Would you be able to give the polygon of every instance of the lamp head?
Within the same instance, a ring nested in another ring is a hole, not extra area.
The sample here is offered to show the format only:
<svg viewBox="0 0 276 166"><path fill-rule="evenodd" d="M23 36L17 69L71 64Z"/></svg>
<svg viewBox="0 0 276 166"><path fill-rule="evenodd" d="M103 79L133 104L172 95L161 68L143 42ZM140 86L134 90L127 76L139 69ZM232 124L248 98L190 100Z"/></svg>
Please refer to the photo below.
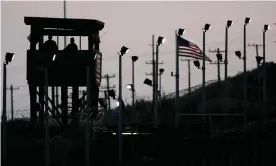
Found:
<svg viewBox="0 0 276 166"><path fill-rule="evenodd" d="M241 51L235 51L235 55L240 59L241 59Z"/></svg>
<svg viewBox="0 0 276 166"><path fill-rule="evenodd" d="M222 54L216 54L217 58L218 61L221 62L222 62Z"/></svg>
<svg viewBox="0 0 276 166"><path fill-rule="evenodd" d="M256 55L256 60L258 65L260 65L260 64L263 59L263 57L257 56Z"/></svg>
<svg viewBox="0 0 276 166"><path fill-rule="evenodd" d="M101 107L106 108L107 108L107 104L108 106L106 99L104 98L99 98L99 100L98 100Z"/></svg>
<svg viewBox="0 0 276 166"><path fill-rule="evenodd" d="M159 71L161 74L165 71L164 70L163 68L160 68Z"/></svg>
<svg viewBox="0 0 276 166"><path fill-rule="evenodd" d="M114 99L115 99L116 95L115 91L112 89L108 91L108 95Z"/></svg>
<svg viewBox="0 0 276 166"><path fill-rule="evenodd" d="M116 104L118 107L121 106L122 106L122 110L123 109L125 108L125 104L123 100L118 100L117 99Z"/></svg>
<svg viewBox="0 0 276 166"><path fill-rule="evenodd" d="M143 83L147 85L152 86L152 80L151 80L147 78L146 78Z"/></svg>
<svg viewBox="0 0 276 166"><path fill-rule="evenodd" d="M185 29L179 28L178 33L179 36L181 36L185 33Z"/></svg>
<svg viewBox="0 0 276 166"><path fill-rule="evenodd" d="M194 60L196 61L193 61L195 68L196 66L199 70L200 68L200 64L199 60Z"/></svg>
<svg viewBox="0 0 276 166"><path fill-rule="evenodd" d="M56 54L54 54L52 60L53 61L55 61L56 57Z"/></svg>
<svg viewBox="0 0 276 166"><path fill-rule="evenodd" d="M245 25L249 24L251 20L250 18L246 17L245 20Z"/></svg>
<svg viewBox="0 0 276 166"><path fill-rule="evenodd" d="M134 87L133 84L130 84L126 85L126 88L130 90L130 91L134 91Z"/></svg>
<svg viewBox="0 0 276 166"><path fill-rule="evenodd" d="M159 36L157 42L157 44L158 46L164 43L166 40L164 37Z"/></svg>
<svg viewBox="0 0 276 166"><path fill-rule="evenodd" d="M130 49L124 46L123 45L120 51L121 55L122 56L128 52L129 50Z"/></svg>
<svg viewBox="0 0 276 166"><path fill-rule="evenodd" d="M208 31L211 27L211 25L209 24L205 24L204 29L206 31Z"/></svg>
<svg viewBox="0 0 276 166"><path fill-rule="evenodd" d="M233 21L232 20L228 20L227 23L227 28L228 28L232 25Z"/></svg>
<svg viewBox="0 0 276 166"><path fill-rule="evenodd" d="M14 58L14 53L7 52L5 56L5 60L6 64L10 63Z"/></svg>
<svg viewBox="0 0 276 166"><path fill-rule="evenodd" d="M137 61L138 60L138 56L133 56L131 57L133 62Z"/></svg>
<svg viewBox="0 0 276 166"><path fill-rule="evenodd" d="M270 25L265 24L264 27L264 31L265 33L268 29L269 31Z"/></svg>

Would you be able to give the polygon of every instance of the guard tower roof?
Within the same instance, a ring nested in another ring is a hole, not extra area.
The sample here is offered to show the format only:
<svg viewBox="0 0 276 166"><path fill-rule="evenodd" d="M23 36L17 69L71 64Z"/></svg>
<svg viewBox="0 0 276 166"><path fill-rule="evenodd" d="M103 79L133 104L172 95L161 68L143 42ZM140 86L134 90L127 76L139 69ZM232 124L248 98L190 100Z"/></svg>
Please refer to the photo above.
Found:
<svg viewBox="0 0 276 166"><path fill-rule="evenodd" d="M58 18L40 17L24 17L24 23L27 25L36 26L44 28L53 28L70 29L86 31L99 31L103 29L104 27L104 23L100 21L91 19L76 19L68 18L70 19Z"/></svg>

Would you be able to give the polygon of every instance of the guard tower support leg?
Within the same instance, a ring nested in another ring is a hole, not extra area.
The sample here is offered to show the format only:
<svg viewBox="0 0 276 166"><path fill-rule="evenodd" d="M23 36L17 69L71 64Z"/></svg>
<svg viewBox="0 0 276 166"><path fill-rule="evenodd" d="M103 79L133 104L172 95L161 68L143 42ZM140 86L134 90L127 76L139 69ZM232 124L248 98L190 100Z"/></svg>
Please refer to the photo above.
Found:
<svg viewBox="0 0 276 166"><path fill-rule="evenodd" d="M63 127L66 128L67 128L68 124L68 86L64 85L61 88L61 95L62 111L62 119Z"/></svg>
<svg viewBox="0 0 276 166"><path fill-rule="evenodd" d="M36 103L37 97L36 90L36 86L34 85L29 85L30 101L30 116L32 125L35 125L37 122L37 114Z"/></svg>
<svg viewBox="0 0 276 166"><path fill-rule="evenodd" d="M88 96L88 92L90 97L87 97L88 100L91 100L86 102L90 104L91 105L87 107L91 109L93 117L92 121L95 119L98 113L98 102L99 92L99 88L96 84L96 66L93 66L93 68L90 68L90 73L91 77L88 78L92 79L90 81L91 87L90 85L89 92L88 91L87 94ZM92 50L94 49L98 51L99 51L99 42L92 34L88 36L88 50ZM95 138L95 132L93 132L93 138ZM91 153L95 152L95 150L93 147L93 152ZM94 127L95 126L91 127L94 128ZM94 143L95 142L91 143L94 144ZM94 125L93 122L92 124Z"/></svg>
<svg viewBox="0 0 276 166"><path fill-rule="evenodd" d="M44 92L45 94L44 86L40 85L39 88L39 102L40 106L39 113L39 122L40 126L43 126L44 124Z"/></svg>
<svg viewBox="0 0 276 166"><path fill-rule="evenodd" d="M30 99L30 112L31 122L34 127L37 123L37 106L36 107L37 101L37 96L36 92L37 90L37 86L35 85L31 85L30 83L29 87ZM37 31L39 28L36 26L32 25L31 28L30 33L31 31L30 38L30 50L36 50L36 44L38 40L36 39L40 36L39 35Z"/></svg>
<svg viewBox="0 0 276 166"><path fill-rule="evenodd" d="M76 117L79 110L78 102L79 96L79 87L77 86L73 86L72 89L73 89L72 98L72 115L74 119L75 117L75 115ZM79 121L76 121L75 124L77 125L76 123Z"/></svg>
<svg viewBox="0 0 276 166"><path fill-rule="evenodd" d="M56 107L55 100L56 102L55 97L55 86L52 86L51 88L51 92L52 106L52 110L54 117L56 114L56 108L55 105Z"/></svg>

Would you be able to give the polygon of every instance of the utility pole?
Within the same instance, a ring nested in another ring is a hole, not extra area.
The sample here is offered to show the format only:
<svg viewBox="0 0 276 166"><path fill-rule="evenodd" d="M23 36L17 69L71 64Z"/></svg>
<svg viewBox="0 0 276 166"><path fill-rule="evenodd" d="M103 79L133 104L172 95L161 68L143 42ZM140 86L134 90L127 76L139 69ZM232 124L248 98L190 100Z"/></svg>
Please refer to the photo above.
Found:
<svg viewBox="0 0 276 166"><path fill-rule="evenodd" d="M152 73L146 73L146 75L152 75L153 84L152 89L152 107L153 113L155 110L155 126L157 126L157 120L156 122L158 114L157 113L156 103L157 101L155 100L157 100L155 96L156 96L157 91L155 90L157 89L156 86L156 72L158 75L158 71L155 71L155 70L157 63L155 61L155 44L156 46L155 42L154 35L152 35L152 45L151 43L152 49L152 61L146 61L146 64L148 64L152 65ZM163 62L158 62L158 64L163 64Z"/></svg>
<svg viewBox="0 0 276 166"><path fill-rule="evenodd" d="M13 121L14 117L14 106L13 93L14 90L19 90L19 87L14 88L12 84L10 87L11 88L6 89L11 91L11 118Z"/></svg>
<svg viewBox="0 0 276 166"><path fill-rule="evenodd" d="M155 103L155 42L154 35L152 35L152 44L149 46L152 46L152 61L146 61L146 64L148 64L152 65L152 73L150 74L145 73L147 74L145 75L152 75L153 86L152 87L152 111L154 111Z"/></svg>
<svg viewBox="0 0 276 166"><path fill-rule="evenodd" d="M225 64L225 62L223 63L221 63L222 59L222 55L219 53L224 52L226 51L222 51L218 48L215 50L209 50L210 53L218 53L216 54L217 58L217 61L213 63L211 62L210 64L214 65L213 64L217 65L218 80L219 84L221 82L220 71L220 65Z"/></svg>
<svg viewBox="0 0 276 166"><path fill-rule="evenodd" d="M44 97L45 105L44 103L45 109L45 114L44 118L46 119L44 119L45 125L45 159L44 163L45 161L45 166L50 166L50 152L49 135L49 118L48 101L49 103L48 98L48 69L46 68L44 68L44 78L45 84Z"/></svg>
<svg viewBox="0 0 276 166"><path fill-rule="evenodd" d="M89 166L90 164L90 117L89 115L91 111L91 74L90 76L91 71L91 67L89 66L87 66L86 69L86 75L87 93L87 102L85 112L85 166Z"/></svg>
<svg viewBox="0 0 276 166"><path fill-rule="evenodd" d="M110 90L111 89L116 88L116 86L115 85L111 86L110 85L109 79L117 77L114 75L116 74L110 75L106 74L101 77L104 78L105 78L107 83L107 86L103 87L100 88L107 90L107 94ZM110 97L111 96L107 95L108 99L108 111L110 111L111 110L110 105Z"/></svg>
<svg viewBox="0 0 276 166"><path fill-rule="evenodd" d="M157 74L158 76L158 70L155 74L155 68L153 68L153 72L151 73L144 73L147 75L152 75L153 77L153 87L152 85L153 91L153 101L152 99L153 103L152 101L153 106L152 106L154 113L154 122L155 126L157 126L158 120L157 121L158 117L158 108L154 108L156 107L156 104L154 103L158 103L158 98L157 100L156 95L158 92L156 90L156 83L154 82L156 82L155 78L156 80L155 75ZM155 62L156 61L147 61L146 64L152 64L154 66L156 65ZM158 64L162 64L165 62L161 61L163 62L158 62Z"/></svg>
<svg viewBox="0 0 276 166"><path fill-rule="evenodd" d="M191 59L181 59L181 61L186 61L188 64L188 94L190 97L191 93L191 74L190 70L191 66L190 68L190 63ZM173 76L172 73L171 75Z"/></svg>
<svg viewBox="0 0 276 166"><path fill-rule="evenodd" d="M226 52L224 51L223 51L218 48L215 50L209 50L210 53L216 53L217 61L213 63L211 63L209 64L216 65L217 65L217 71L219 87L219 89L221 85L220 82L221 84L220 69L220 65L225 64L223 65L227 65L228 61L225 55L225 59L224 62L222 62L223 60L221 52ZM224 105L223 110L225 117L225 128L227 128L227 117L226 115L228 111L228 90L227 79L228 75L227 77L227 72L228 68L226 66L225 71L225 79L224 86L225 84L224 89L224 101L225 101Z"/></svg>
<svg viewBox="0 0 276 166"><path fill-rule="evenodd" d="M248 44L249 47L255 47L256 51L256 56L257 68L258 70L260 66L260 62L258 62L258 59L260 59L264 57L260 57L259 54L259 47L264 45L260 44L257 44L253 43L254 44ZM258 74L258 94L260 101L261 99L261 71L257 70Z"/></svg>

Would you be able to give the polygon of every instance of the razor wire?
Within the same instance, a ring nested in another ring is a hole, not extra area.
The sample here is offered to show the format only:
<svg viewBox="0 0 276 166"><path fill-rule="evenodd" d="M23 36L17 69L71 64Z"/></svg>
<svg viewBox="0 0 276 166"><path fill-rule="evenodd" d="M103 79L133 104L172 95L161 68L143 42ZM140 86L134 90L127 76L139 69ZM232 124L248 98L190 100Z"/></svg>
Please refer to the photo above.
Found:
<svg viewBox="0 0 276 166"><path fill-rule="evenodd" d="M161 98L166 99L170 99L175 98L176 94L176 92L171 92L173 93L170 93L166 95L163 97ZM202 84L198 84L198 85L191 87L191 93L194 92L199 89L202 88ZM179 92L179 96L183 96L189 93L189 89L188 88L186 89L180 90ZM217 82L217 80L210 80L208 81L207 81L205 85L207 86L213 83Z"/></svg>

